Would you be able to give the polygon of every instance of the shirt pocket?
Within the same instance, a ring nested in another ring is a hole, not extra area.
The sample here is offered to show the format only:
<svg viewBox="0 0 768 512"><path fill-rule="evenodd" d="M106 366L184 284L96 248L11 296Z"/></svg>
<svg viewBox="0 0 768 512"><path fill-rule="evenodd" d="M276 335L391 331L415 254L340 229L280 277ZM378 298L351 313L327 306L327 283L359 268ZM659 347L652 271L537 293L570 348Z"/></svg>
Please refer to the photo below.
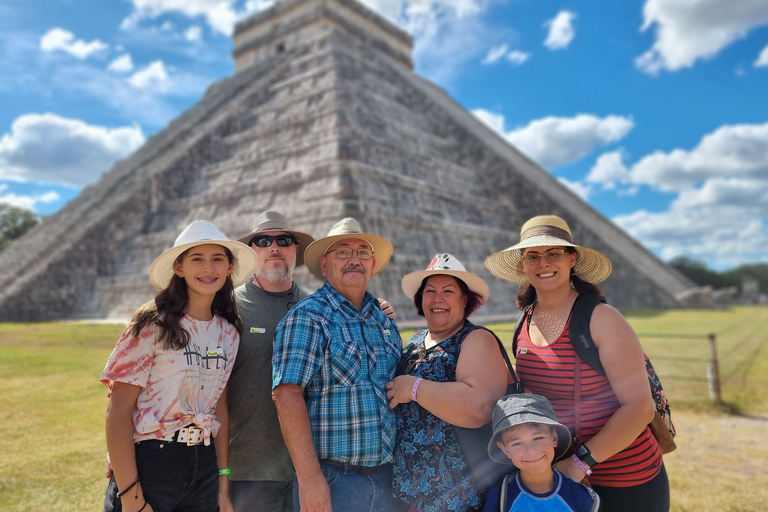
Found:
<svg viewBox="0 0 768 512"><path fill-rule="evenodd" d="M334 334L329 345L329 349L333 379L335 383L347 387L353 386L360 378L362 370L361 360L361 356L358 343L352 339L348 332L346 335L342 329L337 329Z"/></svg>

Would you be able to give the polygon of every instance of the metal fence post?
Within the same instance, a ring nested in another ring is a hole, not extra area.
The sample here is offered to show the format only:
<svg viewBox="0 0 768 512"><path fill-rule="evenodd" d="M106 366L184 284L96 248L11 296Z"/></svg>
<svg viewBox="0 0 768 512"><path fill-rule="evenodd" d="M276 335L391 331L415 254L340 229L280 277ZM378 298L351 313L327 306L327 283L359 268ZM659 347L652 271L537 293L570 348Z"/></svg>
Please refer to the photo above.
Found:
<svg viewBox="0 0 768 512"><path fill-rule="evenodd" d="M708 335L711 355L710 365L708 373L708 377L710 388L710 392L711 398L715 404L719 404L722 402L720 382L719 367L716 342L716 336L713 332Z"/></svg>

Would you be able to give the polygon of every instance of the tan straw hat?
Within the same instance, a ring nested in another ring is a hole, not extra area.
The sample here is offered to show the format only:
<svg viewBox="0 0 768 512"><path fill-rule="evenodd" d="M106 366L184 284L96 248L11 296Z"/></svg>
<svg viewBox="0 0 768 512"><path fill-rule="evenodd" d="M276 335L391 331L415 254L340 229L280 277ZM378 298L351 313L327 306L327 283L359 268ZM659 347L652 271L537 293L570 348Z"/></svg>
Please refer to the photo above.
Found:
<svg viewBox="0 0 768 512"><path fill-rule="evenodd" d="M173 264L181 254L192 247L207 244L215 244L223 246L230 250L234 257L234 269L231 275L233 286L236 287L250 279L256 268L258 259L256 253L248 246L240 242L228 239L214 224L208 221L196 220L189 224L177 237L172 248L165 251L153 261L149 270L149 276L153 285L160 290L165 289L169 284L174 273Z"/></svg>
<svg viewBox="0 0 768 512"><path fill-rule="evenodd" d="M238 241L249 246L253 237L261 233L273 231L279 231L288 233L294 236L298 243L299 248L296 258L296 267L301 266L304 262L304 250L315 240L312 236L306 233L293 230L285 217L280 213L273 211L265 211L258 216L256 227L248 234L238 239Z"/></svg>
<svg viewBox="0 0 768 512"><path fill-rule="evenodd" d="M586 281L594 284L603 281L611 274L612 266L608 258L600 252L590 249L575 245L568 225L562 218L552 215L542 215L530 219L522 226L519 243L487 257L485 261L486 266L495 277L517 284L528 284L528 280L523 270L521 262L523 249L533 247L559 246L572 247L577 251L577 260L574 270L575 275Z"/></svg>
<svg viewBox="0 0 768 512"><path fill-rule="evenodd" d="M391 243L386 239L377 235L363 233L357 220L347 217L338 222L332 227L327 236L316 240L309 245L304 253L305 263L310 272L321 279L325 279L320 268L319 261L320 256L323 256L332 245L344 239L357 238L366 240L371 245L376 262L370 276L375 275L385 267L391 256L393 248Z"/></svg>
<svg viewBox="0 0 768 512"><path fill-rule="evenodd" d="M424 279L432 275L446 275L454 277L464 282L471 291L477 294L482 298L480 304L485 303L489 296L489 288L487 284L483 279L476 275L467 271L460 261L450 254L443 253L435 255L426 270L412 272L404 276L401 282L402 289L408 298L413 299L421 286Z"/></svg>

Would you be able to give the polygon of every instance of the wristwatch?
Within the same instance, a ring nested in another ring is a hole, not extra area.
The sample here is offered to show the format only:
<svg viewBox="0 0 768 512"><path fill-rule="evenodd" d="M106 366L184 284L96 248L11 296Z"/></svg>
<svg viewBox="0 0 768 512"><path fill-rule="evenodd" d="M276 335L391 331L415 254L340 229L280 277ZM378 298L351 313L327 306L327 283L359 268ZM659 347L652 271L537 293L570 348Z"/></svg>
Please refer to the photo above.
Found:
<svg viewBox="0 0 768 512"><path fill-rule="evenodd" d="M595 466L597 463L592 456L590 450L585 444L581 444L575 449L575 453L578 458L588 466L591 468Z"/></svg>

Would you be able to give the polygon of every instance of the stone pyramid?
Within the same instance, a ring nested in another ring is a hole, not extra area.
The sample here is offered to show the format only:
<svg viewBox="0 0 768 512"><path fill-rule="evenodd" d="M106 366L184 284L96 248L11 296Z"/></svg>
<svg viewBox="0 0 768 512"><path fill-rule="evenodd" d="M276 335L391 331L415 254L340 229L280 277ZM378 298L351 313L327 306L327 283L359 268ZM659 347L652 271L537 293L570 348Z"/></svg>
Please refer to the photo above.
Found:
<svg viewBox="0 0 768 512"><path fill-rule="evenodd" d="M518 241L520 224L531 216L551 212L568 220L577 242L604 252L614 264L613 275L602 285L610 302L619 307L680 307L679 296L693 286L456 103L445 92L412 72L412 37L354 0L285 0L235 26L235 75L212 85L202 99L63 208L0 255L0 322L79 318L125 318L155 294L146 272L153 259L170 245L185 225L195 219L211 220L233 239L249 232L259 212L269 208L282 212L301 230L322 237L338 219L354 215L366 229L391 239L396 250L386 270L371 281L371 291L392 301L401 319L414 319L414 307L401 291L400 280L406 272L423 269L436 252L450 252L491 285L491 299L478 313L512 317L516 287L493 278L483 265L484 257ZM302 267L295 277L308 290L321 284Z"/></svg>

